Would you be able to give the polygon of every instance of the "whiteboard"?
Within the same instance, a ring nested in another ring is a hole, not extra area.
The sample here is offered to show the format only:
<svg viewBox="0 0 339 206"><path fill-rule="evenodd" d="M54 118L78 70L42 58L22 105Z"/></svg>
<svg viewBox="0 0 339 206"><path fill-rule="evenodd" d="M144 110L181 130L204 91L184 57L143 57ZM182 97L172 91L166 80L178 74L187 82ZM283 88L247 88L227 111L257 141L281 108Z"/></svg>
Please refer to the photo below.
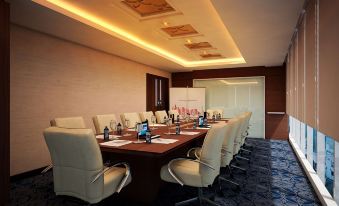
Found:
<svg viewBox="0 0 339 206"><path fill-rule="evenodd" d="M179 114L182 115L189 113L189 114L193 114L198 115L198 111L201 115L204 112L205 108L205 88L170 88L170 110L178 110Z"/></svg>

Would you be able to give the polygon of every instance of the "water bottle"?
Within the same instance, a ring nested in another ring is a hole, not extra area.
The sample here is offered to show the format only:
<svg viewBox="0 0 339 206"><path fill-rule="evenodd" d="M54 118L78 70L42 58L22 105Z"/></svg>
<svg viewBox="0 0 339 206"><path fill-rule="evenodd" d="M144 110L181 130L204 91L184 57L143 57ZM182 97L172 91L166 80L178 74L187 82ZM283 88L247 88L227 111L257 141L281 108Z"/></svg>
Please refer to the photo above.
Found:
<svg viewBox="0 0 339 206"><path fill-rule="evenodd" d="M179 122L180 122L180 116L178 114L177 117L176 121Z"/></svg>
<svg viewBox="0 0 339 206"><path fill-rule="evenodd" d="M122 134L122 125L119 123L118 122L117 129L117 134L120 135Z"/></svg>
<svg viewBox="0 0 339 206"><path fill-rule="evenodd" d="M105 126L104 131L104 141L108 141L109 139L109 130L107 126Z"/></svg>
<svg viewBox="0 0 339 206"><path fill-rule="evenodd" d="M148 130L146 132L146 143L150 144L151 142L151 132L152 131Z"/></svg>
<svg viewBox="0 0 339 206"><path fill-rule="evenodd" d="M197 119L195 117L193 120L193 129L196 129L197 127Z"/></svg>
<svg viewBox="0 0 339 206"><path fill-rule="evenodd" d="M207 124L208 122L206 117L203 121L204 128L205 127L207 127Z"/></svg>
<svg viewBox="0 0 339 206"><path fill-rule="evenodd" d="M216 115L213 114L212 119L213 122L217 121L216 120Z"/></svg>
<svg viewBox="0 0 339 206"><path fill-rule="evenodd" d="M176 135L179 135L180 133L180 123L178 122L176 122Z"/></svg>

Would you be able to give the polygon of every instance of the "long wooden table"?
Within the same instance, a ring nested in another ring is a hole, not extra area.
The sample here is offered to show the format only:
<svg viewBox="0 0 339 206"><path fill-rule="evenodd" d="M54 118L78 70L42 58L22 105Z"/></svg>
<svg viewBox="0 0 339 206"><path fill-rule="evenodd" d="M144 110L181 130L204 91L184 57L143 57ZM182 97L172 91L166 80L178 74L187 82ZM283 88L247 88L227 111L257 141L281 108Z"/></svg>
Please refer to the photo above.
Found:
<svg viewBox="0 0 339 206"><path fill-rule="evenodd" d="M141 144L132 143L118 147L106 146L100 146L105 161L109 160L115 162L119 162L124 161L129 163L131 168L132 182L120 192L119 197L143 203L150 203L154 201L157 196L163 182L160 178L160 170L162 166L166 164L172 159L179 157L185 157L187 151L192 147L201 145L208 130L198 129L186 129L185 125L181 126L181 131L192 131L199 132L199 134L193 135L169 135L163 134L168 132L168 127L156 127L159 129L152 130L152 135L160 134L161 138L176 139L179 141L170 144L140 143ZM132 131L127 131L133 135L119 138L120 139L135 141L137 141L136 132ZM97 141L101 142L104 140L99 140ZM173 127L171 132L174 132Z"/></svg>

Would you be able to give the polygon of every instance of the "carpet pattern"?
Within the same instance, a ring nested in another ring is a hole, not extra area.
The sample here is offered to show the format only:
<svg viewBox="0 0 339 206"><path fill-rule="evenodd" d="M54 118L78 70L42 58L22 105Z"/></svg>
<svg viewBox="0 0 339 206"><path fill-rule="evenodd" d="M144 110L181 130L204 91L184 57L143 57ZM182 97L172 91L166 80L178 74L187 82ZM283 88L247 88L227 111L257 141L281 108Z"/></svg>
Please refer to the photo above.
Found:
<svg viewBox="0 0 339 206"><path fill-rule="evenodd" d="M223 170L221 176L231 179L240 184L240 190L226 182L221 182L221 186L222 190L215 195L215 201L219 204L225 206L242 205L240 206L269 205L308 205L321 205L311 185L303 171L291 147L287 141L271 140L263 140L248 138L248 144L254 146L252 154L243 153L243 157L250 157L250 161L241 160L231 163L247 169L247 173L235 168L232 169L232 177ZM16 181L11 183L10 200L10 205L62 205L69 206L86 205L86 203L75 198L63 196L56 196L53 190L53 176L52 171L48 173ZM159 196L152 205L161 206L170 206L177 202L196 196L197 190L194 188L168 183L160 192ZM136 206L141 204L120 199L116 194L95 205L105 205ZM204 194L209 195L220 186L216 183L212 188L208 188L204 190ZM198 205L194 203L190 205Z"/></svg>

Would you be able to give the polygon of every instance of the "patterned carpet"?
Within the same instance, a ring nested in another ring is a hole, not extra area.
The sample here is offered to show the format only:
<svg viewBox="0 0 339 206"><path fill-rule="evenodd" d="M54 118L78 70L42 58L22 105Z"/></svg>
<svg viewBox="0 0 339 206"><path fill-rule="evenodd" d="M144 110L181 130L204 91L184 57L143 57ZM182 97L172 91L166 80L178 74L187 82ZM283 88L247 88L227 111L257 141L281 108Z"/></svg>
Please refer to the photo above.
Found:
<svg viewBox="0 0 339 206"><path fill-rule="evenodd" d="M251 205L321 205L313 189L298 162L296 157L287 141L270 140L261 140L249 138L247 142L252 145L258 147L249 155L244 153L243 156L251 157L249 163L243 160L238 161L238 165L242 167L248 168L247 174L237 168L232 168L233 180L240 183L240 190L226 182L222 182L222 191L217 194L215 201L221 205L239 205L244 206ZM17 181L11 183L10 205L63 205L67 206L86 205L86 203L80 200L74 198L62 196L56 196L53 191L52 171L48 173ZM174 203L196 196L197 192L195 188L185 187L169 183L160 191L160 195L152 205L165 206L175 205ZM118 195L114 195L96 205L136 206L141 204L119 199ZM205 195L210 194L213 188L203 190ZM229 175L222 174L222 176L229 177ZM214 188L218 188L216 183Z"/></svg>

